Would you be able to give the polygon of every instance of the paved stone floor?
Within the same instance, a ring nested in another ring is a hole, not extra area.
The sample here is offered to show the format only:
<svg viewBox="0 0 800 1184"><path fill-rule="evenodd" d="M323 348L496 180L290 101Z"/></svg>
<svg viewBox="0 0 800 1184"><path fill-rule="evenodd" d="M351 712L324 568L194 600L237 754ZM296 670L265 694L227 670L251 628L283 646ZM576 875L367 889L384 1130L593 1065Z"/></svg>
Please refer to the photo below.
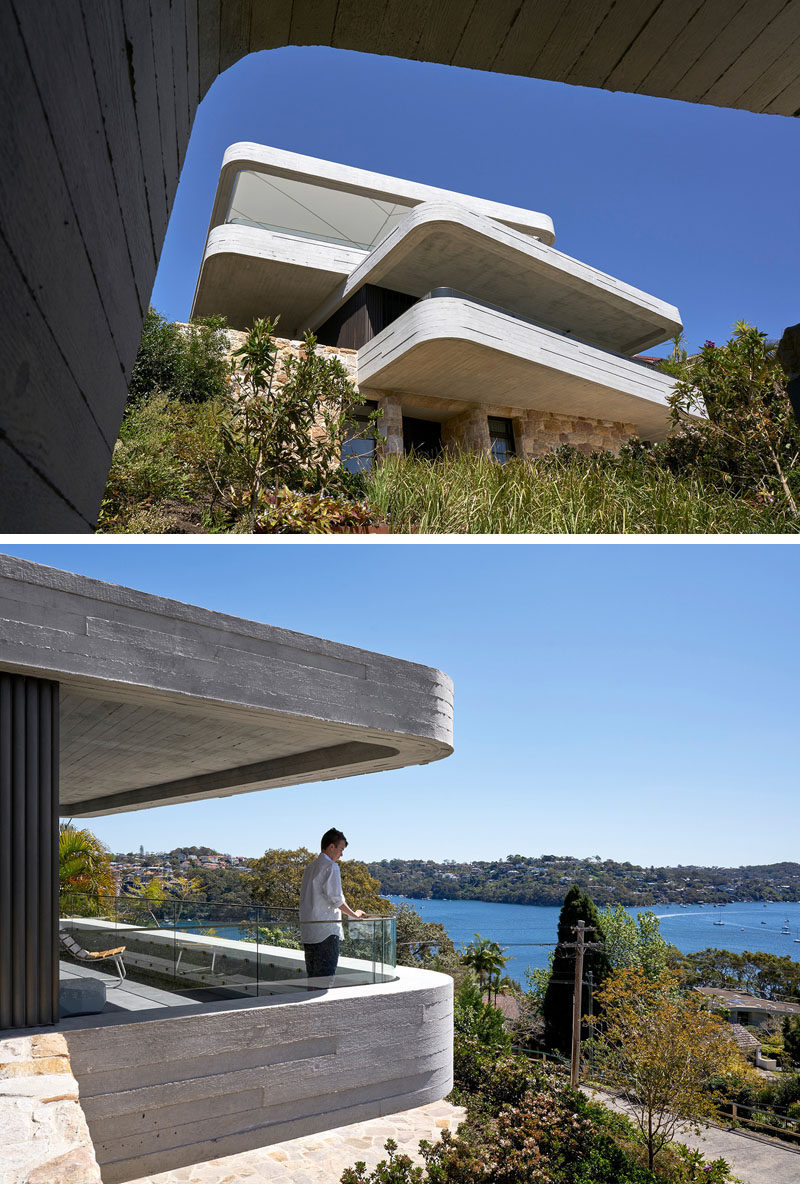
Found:
<svg viewBox="0 0 800 1184"><path fill-rule="evenodd" d="M259 1149L141 1178L130 1184L235 1184L239 1181L250 1181L254 1184L279 1181L283 1184L338 1184L343 1170L362 1159L371 1170L385 1156L384 1143L391 1137L403 1152L419 1163L418 1146L420 1140L437 1141L443 1129L456 1130L464 1114L462 1109L442 1101L401 1113L332 1130Z"/></svg>

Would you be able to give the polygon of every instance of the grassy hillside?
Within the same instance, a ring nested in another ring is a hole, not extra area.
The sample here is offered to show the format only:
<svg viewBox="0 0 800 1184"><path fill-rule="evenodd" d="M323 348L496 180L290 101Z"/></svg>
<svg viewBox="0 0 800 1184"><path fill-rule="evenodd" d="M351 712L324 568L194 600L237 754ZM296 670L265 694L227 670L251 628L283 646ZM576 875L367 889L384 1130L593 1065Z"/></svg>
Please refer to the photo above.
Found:
<svg viewBox="0 0 800 1184"><path fill-rule="evenodd" d="M656 465L572 454L529 461L514 460L502 467L484 455L462 454L432 462L410 458L393 458L364 478L364 494L374 507L376 519L388 521L391 532L476 534L715 533L798 533L798 522L781 502L759 504L755 499L714 489L699 476L676 474ZM241 480L235 461L220 446L220 427L228 411L221 399L192 404L157 392L128 409L115 450L100 523L101 531L117 533L181 533L247 529L247 523L225 516L226 492Z"/></svg>

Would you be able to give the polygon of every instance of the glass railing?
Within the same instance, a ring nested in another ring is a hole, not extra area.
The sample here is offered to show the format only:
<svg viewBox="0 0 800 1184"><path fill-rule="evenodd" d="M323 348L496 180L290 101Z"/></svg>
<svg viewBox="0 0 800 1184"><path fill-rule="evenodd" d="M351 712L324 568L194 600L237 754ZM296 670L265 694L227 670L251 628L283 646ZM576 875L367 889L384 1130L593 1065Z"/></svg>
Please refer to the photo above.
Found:
<svg viewBox="0 0 800 1184"><path fill-rule="evenodd" d="M75 973L119 977L121 970L108 951L120 949L125 981L202 999L204 992L222 998L271 995L386 982L396 977L396 934L394 917L367 917L357 920L343 919L338 963L333 977L308 977L297 910L259 905L228 905L160 897L108 896L66 892L60 896L60 959ZM327 939L331 929L331 921L303 923L303 935L308 942L310 930Z"/></svg>

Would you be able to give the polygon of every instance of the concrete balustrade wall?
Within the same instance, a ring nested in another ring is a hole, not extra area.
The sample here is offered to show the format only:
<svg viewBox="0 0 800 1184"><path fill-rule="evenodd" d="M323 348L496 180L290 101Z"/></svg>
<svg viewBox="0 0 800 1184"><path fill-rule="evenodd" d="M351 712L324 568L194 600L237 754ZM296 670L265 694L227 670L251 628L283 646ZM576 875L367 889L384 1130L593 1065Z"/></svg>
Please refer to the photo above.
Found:
<svg viewBox="0 0 800 1184"><path fill-rule="evenodd" d="M140 1014L97 1017L92 1021L73 1020L64 1026L72 1064L104 1184L112 1184L423 1105L446 1096L452 1085L452 980L447 976L400 967L397 982L309 993L304 999L229 1002L169 1011L165 1018L149 1019Z"/></svg>

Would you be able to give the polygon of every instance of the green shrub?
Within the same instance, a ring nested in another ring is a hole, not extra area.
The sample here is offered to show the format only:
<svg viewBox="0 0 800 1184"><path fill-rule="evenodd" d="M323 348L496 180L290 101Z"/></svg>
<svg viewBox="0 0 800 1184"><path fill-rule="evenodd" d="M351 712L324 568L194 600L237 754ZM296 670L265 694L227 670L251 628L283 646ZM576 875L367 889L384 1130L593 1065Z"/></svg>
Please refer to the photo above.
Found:
<svg viewBox="0 0 800 1184"><path fill-rule="evenodd" d="M229 384L229 369L226 358L228 343L225 317L200 318L185 326L170 322L151 307L146 316L139 348L129 384L128 403L135 403L157 391L187 402L202 402L224 396Z"/></svg>
<svg viewBox="0 0 800 1184"><path fill-rule="evenodd" d="M309 494L297 493L285 487L263 492L260 497L258 510L253 519L253 533L293 534L365 533L375 522L375 510L366 502L351 502L342 497L317 493Z"/></svg>
<svg viewBox="0 0 800 1184"><path fill-rule="evenodd" d="M102 532L165 532L201 526L201 507L213 507L221 498L220 490L237 478L237 473L218 445L220 422L226 412L217 399L196 403L186 403L157 392L129 406L123 419L104 495L98 526Z"/></svg>

